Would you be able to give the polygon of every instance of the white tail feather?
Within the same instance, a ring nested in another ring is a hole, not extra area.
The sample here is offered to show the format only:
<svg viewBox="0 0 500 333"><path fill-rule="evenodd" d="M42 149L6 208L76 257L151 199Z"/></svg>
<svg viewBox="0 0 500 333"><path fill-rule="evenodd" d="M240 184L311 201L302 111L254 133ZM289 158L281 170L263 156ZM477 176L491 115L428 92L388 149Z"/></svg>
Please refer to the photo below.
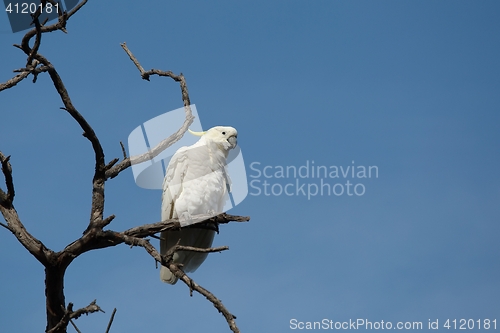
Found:
<svg viewBox="0 0 500 333"><path fill-rule="evenodd" d="M178 280L178 278L167 268L163 266L161 266L160 273L160 278L163 282L174 285Z"/></svg>

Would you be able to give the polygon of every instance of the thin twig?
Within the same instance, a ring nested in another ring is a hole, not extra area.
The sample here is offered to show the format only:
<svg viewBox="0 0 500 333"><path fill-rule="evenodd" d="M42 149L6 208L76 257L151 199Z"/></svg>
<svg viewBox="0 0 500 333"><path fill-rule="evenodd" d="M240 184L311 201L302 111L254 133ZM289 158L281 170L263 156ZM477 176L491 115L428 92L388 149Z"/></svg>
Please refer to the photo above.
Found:
<svg viewBox="0 0 500 333"><path fill-rule="evenodd" d="M180 229L181 226L178 218L174 218L154 223L131 228L124 231L122 233L129 236L137 237L142 238L150 236L162 231ZM223 213L216 216L202 221L196 224L191 225L195 227L206 222L224 224L222 223L237 222L245 222L250 220L250 217L246 216L239 216ZM193 218L197 218L196 214Z"/></svg>
<svg viewBox="0 0 500 333"><path fill-rule="evenodd" d="M1 226L12 232L11 228L7 225L1 222L0 221L0 226Z"/></svg>
<svg viewBox="0 0 500 333"><path fill-rule="evenodd" d="M66 20L70 18L72 16L81 8L86 4L88 0L83 0L82 2L78 3L78 5L76 6L71 10L67 13L67 17Z"/></svg>
<svg viewBox="0 0 500 333"><path fill-rule="evenodd" d="M229 246L223 246L212 248L200 248L189 246L176 245L174 248L175 248L175 252L180 251L188 251L206 253L210 253L219 252L227 250L229 250Z"/></svg>
<svg viewBox="0 0 500 333"><path fill-rule="evenodd" d="M15 193L12 174L12 169L11 165L9 161L10 160L10 156L6 156L1 153L0 151L0 163L2 167L2 173L4 174L7 191L5 198L1 197L0 198L0 203L7 202L11 206L15 195Z"/></svg>
<svg viewBox="0 0 500 333"><path fill-rule="evenodd" d="M100 312L106 313L96 304L96 300L94 300L87 306L83 308L81 308L75 311L70 313L70 318L73 319L77 319L81 316L85 314L86 315L91 313Z"/></svg>
<svg viewBox="0 0 500 333"><path fill-rule="evenodd" d="M88 0L83 0L68 13L64 12L59 7L58 18L58 22L48 26L44 26L40 27L40 33L45 33L54 31L59 30L66 32L66 24L70 17L72 16L87 3ZM29 43L32 37L34 37L38 32L36 27L26 33L22 40L21 46L23 50L28 56L31 52L31 48L29 47Z"/></svg>
<svg viewBox="0 0 500 333"><path fill-rule="evenodd" d="M42 9L41 5L40 7L37 7L36 13L34 14L33 21L34 25L35 23L36 37L35 42L33 47L29 53L28 56L27 60L26 65L27 66L31 65L33 58L38 52L39 47L40 47L42 35L40 22L39 21L39 17L41 13Z"/></svg>
<svg viewBox="0 0 500 333"><path fill-rule="evenodd" d="M58 30L65 32L65 28L67 20L86 4L88 0L83 0L68 13L63 13L60 7L58 22L48 26L41 26L38 20L38 15L35 14L34 21L36 27L26 33L22 40L21 45L13 45L19 48L28 56L26 63L26 67L31 66L31 61L38 54L38 50L40 46L42 34ZM0 84L0 91L11 88L27 77L30 73L30 70L20 74L4 83ZM30 39L37 35L33 48L29 47ZM41 10L38 7L37 12ZM49 0L49 2L53 3L53 1ZM36 81L36 77L35 75L34 81Z"/></svg>
<svg viewBox="0 0 500 333"><path fill-rule="evenodd" d="M105 170L108 170L118 162L120 160L117 158L115 158L109 162L105 167Z"/></svg>
<svg viewBox="0 0 500 333"><path fill-rule="evenodd" d="M64 313L63 317L60 320L56 325L46 332L47 333L53 333L58 331L59 330L64 330L67 326L69 322L71 313L73 308L73 303L69 303L66 309L65 310L63 306Z"/></svg>
<svg viewBox="0 0 500 333"><path fill-rule="evenodd" d="M99 225L100 228L103 228L109 224L114 220L115 216L114 214L112 215L111 215L103 220Z"/></svg>
<svg viewBox="0 0 500 333"><path fill-rule="evenodd" d="M120 141L121 148L122 150L124 160L125 159L127 159L127 153L125 148L123 142Z"/></svg>
<svg viewBox="0 0 500 333"><path fill-rule="evenodd" d="M82 333L81 332L76 325L72 319L70 319L70 322L74 328L78 333Z"/></svg>
<svg viewBox="0 0 500 333"><path fill-rule="evenodd" d="M230 313L220 300L217 298L210 292L196 283L190 278L179 268L177 264L172 262L172 255L168 259L166 255L160 255L156 249L151 244L145 240L140 239L141 242L138 241L134 244L130 244L144 247L144 248L156 261L169 268L169 269L177 278L182 280L190 289L196 291L202 295L213 304L216 309L221 313L222 313L227 322L230 329L235 333L239 333L240 331L235 322L236 316ZM173 247L178 247L178 244Z"/></svg>
<svg viewBox="0 0 500 333"><path fill-rule="evenodd" d="M125 42L121 44L120 44L125 51L128 55L129 57L139 70L142 77L145 72L144 68L142 67L137 59L128 48Z"/></svg>
<svg viewBox="0 0 500 333"><path fill-rule="evenodd" d="M109 322L105 333L109 333L110 329L114 319L114 317L116 313L117 309L115 307L113 311Z"/></svg>
<svg viewBox="0 0 500 333"><path fill-rule="evenodd" d="M124 50L140 72L142 78L149 81L149 76L153 74L169 77L180 83L181 92L186 114L185 121L179 130L167 138L158 143L156 147L141 155L126 158L126 154L122 144L122 148L125 159L121 163L106 171L106 179L116 177L119 173L132 165L138 164L152 159L179 140L180 140L194 120L191 109L189 95L183 74L177 75L170 71L162 71L154 69L146 72L137 59L127 47L126 42L119 45L121 45Z"/></svg>
<svg viewBox="0 0 500 333"><path fill-rule="evenodd" d="M11 88L16 85L24 79L29 76L30 72L28 71L24 72L23 72L17 75L11 79L4 83L0 84L0 91Z"/></svg>
<svg viewBox="0 0 500 333"><path fill-rule="evenodd" d="M64 315L58 323L51 329L46 332L49 333L53 333L61 330L65 330L69 323L73 319L77 319L84 314L88 314L100 311L100 312L104 312L96 303L96 299L87 306L83 308L73 311L73 303L69 303L65 311Z"/></svg>
<svg viewBox="0 0 500 333"><path fill-rule="evenodd" d="M220 300L214 295L206 289L202 287L195 282L189 277L179 268L175 264L171 263L168 266L169 270L179 279L181 280L189 287L190 291L193 290L204 296L207 300L211 302L218 311L223 315L227 322L230 329L235 333L239 333L240 331L235 322L236 316L230 313Z"/></svg>

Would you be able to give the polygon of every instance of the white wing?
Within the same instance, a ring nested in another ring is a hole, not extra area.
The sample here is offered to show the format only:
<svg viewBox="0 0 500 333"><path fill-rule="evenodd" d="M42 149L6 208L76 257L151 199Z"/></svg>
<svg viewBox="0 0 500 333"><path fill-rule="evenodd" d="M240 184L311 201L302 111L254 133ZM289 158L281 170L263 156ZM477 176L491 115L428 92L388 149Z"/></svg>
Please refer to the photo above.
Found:
<svg viewBox="0 0 500 333"><path fill-rule="evenodd" d="M188 152L187 154L188 147L181 147L173 156L167 168L163 184L162 204L161 217L163 221L172 218L176 218L177 214L175 213L174 204L182 192L182 182L188 167Z"/></svg>
<svg viewBox="0 0 500 333"><path fill-rule="evenodd" d="M221 212L227 196L225 169L216 163L210 163L213 159L206 146L198 146L196 144L190 147L184 147L178 150L172 158L167 169L163 186L162 209L162 220L179 217L183 215L211 214L215 215ZM179 231L166 231L161 233L160 250L161 254L166 254L169 248L177 244L201 248L211 247L215 233L212 229L184 228ZM185 272L194 272L203 262L208 254L186 251L179 251L174 254L174 262L181 263ZM167 268L162 266L160 276L164 282L173 284L178 280Z"/></svg>

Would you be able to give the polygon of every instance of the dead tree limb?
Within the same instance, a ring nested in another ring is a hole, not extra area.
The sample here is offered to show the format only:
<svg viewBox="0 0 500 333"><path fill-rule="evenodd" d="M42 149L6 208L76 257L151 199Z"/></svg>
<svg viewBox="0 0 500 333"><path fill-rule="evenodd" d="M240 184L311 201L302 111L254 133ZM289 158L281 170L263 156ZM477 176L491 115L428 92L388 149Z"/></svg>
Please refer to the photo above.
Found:
<svg viewBox="0 0 500 333"><path fill-rule="evenodd" d="M182 137L194 120L191 109L189 95L185 78L181 72L178 76L169 71L162 71L154 69L147 72L142 67L137 59L127 47L126 43L121 43L122 47L139 70L143 79L149 81L149 77L154 74L161 76L169 77L180 83L181 93L186 115L184 123L178 131L161 141L158 145L142 155L134 156L127 158L124 149L124 160L118 164L106 170L106 178L115 178L119 173L132 165L138 164L152 159L158 155L167 148L182 138Z"/></svg>
<svg viewBox="0 0 500 333"><path fill-rule="evenodd" d="M73 303L69 303L63 317L60 321L54 328L50 329L47 333L53 333L62 328L67 326L72 319L77 319L84 314L88 314L100 311L100 312L104 312L96 303L96 299L87 306L83 308L73 311Z"/></svg>

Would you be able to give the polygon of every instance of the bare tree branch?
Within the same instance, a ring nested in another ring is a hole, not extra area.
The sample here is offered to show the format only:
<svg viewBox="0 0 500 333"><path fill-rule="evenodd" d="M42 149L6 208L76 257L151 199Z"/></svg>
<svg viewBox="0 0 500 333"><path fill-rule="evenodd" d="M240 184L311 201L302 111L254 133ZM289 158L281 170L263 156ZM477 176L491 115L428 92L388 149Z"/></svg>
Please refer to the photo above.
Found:
<svg viewBox="0 0 500 333"><path fill-rule="evenodd" d="M96 299L87 306L83 308L73 311L73 303L69 303L63 317L56 326L46 332L47 333L53 333L66 328L72 319L77 319L84 314L88 314L100 311L100 312L104 312L96 303ZM76 324L75 327L76 329Z"/></svg>
<svg viewBox="0 0 500 333"><path fill-rule="evenodd" d="M58 18L58 22L54 24L48 26L44 26L40 27L40 33L45 33L54 31L59 30L66 32L66 24L70 17L71 17L86 4L88 0L83 0L68 13L64 12L59 7ZM27 32L23 38L21 43L23 51L28 55L30 54L31 50L29 46L29 42L31 38L37 35L37 27Z"/></svg>
<svg viewBox="0 0 500 333"><path fill-rule="evenodd" d="M235 333L239 333L240 331L235 322L236 316L230 313L220 300L207 290L199 285L190 278L179 268L174 264L170 263L168 266L170 271L179 279L183 281L190 289L196 291L202 295L209 301L213 304L216 309L223 315L226 320L228 324L230 329Z"/></svg>
<svg viewBox="0 0 500 333"><path fill-rule="evenodd" d="M33 24L34 22L36 27L26 33L22 40L21 45L14 45L24 51L28 56L25 67L30 68L32 61L37 53L41 43L41 37L43 33L59 30L65 32L65 28L67 20L86 4L88 0L83 0L68 13L63 13L60 7L58 14L59 18L57 23L47 26L40 25L38 18L40 14L40 8L38 8L33 19ZM0 84L0 91L11 88L24 79L32 72L29 70L17 75L12 79L4 83ZM37 35L33 49L29 46L30 39ZM33 72L35 76L34 81L36 81L36 77L37 71ZM54 1L48 1L52 3ZM34 69L37 66L33 66Z"/></svg>
<svg viewBox="0 0 500 333"><path fill-rule="evenodd" d="M48 264L53 253L53 251L49 250L43 243L29 233L21 222L21 221L13 205L13 201L15 193L12 175L12 167L9 161L10 157L7 157L0 152L0 160L2 167L2 171L4 176L7 189L7 193L0 189L0 211L8 225L2 224L5 227L15 235L18 240L34 257L44 265Z"/></svg>
<svg viewBox="0 0 500 333"><path fill-rule="evenodd" d="M38 53L42 33L58 30L65 31L66 22L69 18L72 15L88 1L84 1L75 7L69 14L65 12L59 12L59 18L58 22L47 27L41 27L38 20L38 16L35 14L34 21L36 27L24 35L21 45L21 49L28 55L28 66L31 62L31 59L36 59L46 67L50 77L64 105L61 109L66 110L75 121L79 124L83 131L83 136L87 138L91 143L95 154L95 172L93 181L92 204L90 220L88 229L95 227L103 220L104 200L105 162L103 149L93 129L90 125L74 106L67 90L61 78L53 65L44 57ZM29 43L30 39L35 35L37 36L34 47L30 48Z"/></svg>
<svg viewBox="0 0 500 333"><path fill-rule="evenodd" d="M7 223L8 228L15 236L22 245L41 263L45 266L49 265L50 261L53 257L54 252L46 247L43 243L28 232L25 227L21 222L16 210L12 207L6 207L0 203L0 211Z"/></svg>
<svg viewBox="0 0 500 333"><path fill-rule="evenodd" d="M141 155L129 157L128 159L122 143L122 148L124 156L124 160L120 163L112 168L106 171L106 178L114 178L122 171L133 165L148 161L152 159L179 140L180 140L194 120L191 109L189 95L183 74L176 75L169 71L166 72L154 69L147 72L142 67L137 59L127 47L126 43L121 43L122 47L139 70L142 78L149 81L149 76L153 74L169 77L175 81L180 83L181 92L186 115L185 121L179 130L167 138L163 140L156 146L149 151Z"/></svg>
<svg viewBox="0 0 500 333"><path fill-rule="evenodd" d="M82 333L78 328L72 319L71 321L70 319L70 322L74 328L77 332L78 333Z"/></svg>
<svg viewBox="0 0 500 333"><path fill-rule="evenodd" d="M31 74L33 75L33 83L35 83L39 74L48 71L50 67L44 66L37 67L39 63L37 60L33 60L31 64L26 67L15 70L12 72L20 73L13 78L4 83L0 84L0 91L5 90L11 88L16 85Z"/></svg>
<svg viewBox="0 0 500 333"><path fill-rule="evenodd" d="M229 247L227 246L223 246L212 248L198 248L190 246L186 246L178 245L175 249L175 251L188 251L206 253L210 253L219 252L227 250L229 250Z"/></svg>
<svg viewBox="0 0 500 333"><path fill-rule="evenodd" d="M116 313L117 309L115 307L112 313L111 317L106 330L105 333L109 333L110 329L114 319L114 317Z"/></svg>
<svg viewBox="0 0 500 333"><path fill-rule="evenodd" d="M147 252L157 261L168 268L177 278L181 280L189 287L190 291L194 290L202 295L213 304L216 309L223 315L227 322L229 327L234 333L238 333L240 332L235 322L236 316L230 313L220 300L217 298L210 292L196 283L183 272L178 266L178 265L172 262L172 257L169 258L165 255L160 255L156 249L148 242L146 242L139 244L133 244L135 245L144 247ZM183 247L177 244L173 248L172 252L174 252L182 249ZM196 251L201 250L205 250L203 249L196 249Z"/></svg>
<svg viewBox="0 0 500 333"><path fill-rule="evenodd" d="M26 64L28 66L30 65L32 61L34 56L36 55L41 44L42 33L41 30L41 25L38 19L42 12L42 8L41 6L37 6L37 10L33 16L33 22L31 22L35 24L36 37L34 45L30 52L29 52Z"/></svg>
<svg viewBox="0 0 500 333"><path fill-rule="evenodd" d="M159 232L172 229L173 230L180 229L181 226L178 218L174 218L154 223L131 228L124 231L122 233L129 236L138 237L142 238L150 236ZM192 226L197 226L203 223L212 223L223 224L231 222L246 222L250 220L250 217L232 215L224 213L218 215L202 221Z"/></svg>
<svg viewBox="0 0 500 333"><path fill-rule="evenodd" d="M73 304L69 302L67 310L66 308L65 311L64 315L58 323L53 327L47 331L45 332L48 333L53 333L58 331L65 330L70 320L70 315L72 311Z"/></svg>
<svg viewBox="0 0 500 333"><path fill-rule="evenodd" d="M0 151L0 163L2 167L2 172L4 175L7 189L7 193L4 193L0 188L0 204L5 205L12 205L15 194L12 173L12 169L11 165L9 161L11 156L6 156Z"/></svg>
<svg viewBox="0 0 500 333"><path fill-rule="evenodd" d="M12 231L9 226L1 222L0 221L0 226L1 226L12 232Z"/></svg>
<svg viewBox="0 0 500 333"><path fill-rule="evenodd" d="M120 145L122 149L123 157L125 159L127 159L127 155L126 150L122 142L120 140Z"/></svg>
<svg viewBox="0 0 500 333"><path fill-rule="evenodd" d="M45 66L36 67L40 64L37 60L33 60L31 64L24 68L14 70L14 72L25 73L27 77L30 73L34 76L33 77L32 83L36 83L38 76L38 74L49 71L49 67Z"/></svg>
<svg viewBox="0 0 500 333"><path fill-rule="evenodd" d="M94 300L87 306L83 308L81 308L71 313L70 316L71 319L77 319L81 316L85 314L85 315L96 312L101 312L106 313L96 304L96 300Z"/></svg>
<svg viewBox="0 0 500 333"><path fill-rule="evenodd" d="M6 82L0 84L0 91L14 87L16 85L24 79L29 76L30 72L29 71L25 71L23 72L22 72Z"/></svg>

